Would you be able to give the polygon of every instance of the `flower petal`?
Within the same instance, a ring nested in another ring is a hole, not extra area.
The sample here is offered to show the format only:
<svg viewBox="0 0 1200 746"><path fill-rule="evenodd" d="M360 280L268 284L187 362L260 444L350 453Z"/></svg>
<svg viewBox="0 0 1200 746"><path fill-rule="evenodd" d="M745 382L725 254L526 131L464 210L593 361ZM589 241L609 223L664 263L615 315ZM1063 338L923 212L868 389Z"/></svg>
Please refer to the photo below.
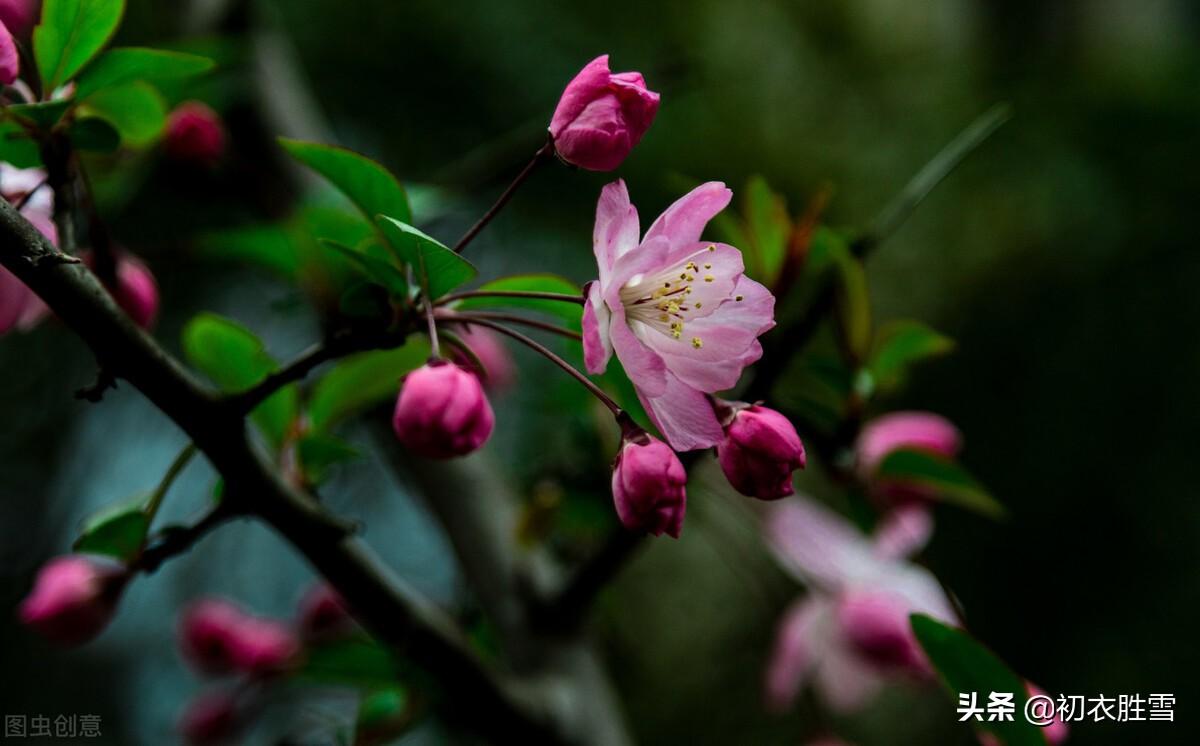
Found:
<svg viewBox="0 0 1200 746"><path fill-rule="evenodd" d="M875 555L873 546L865 536L839 515L810 499L799 497L771 504L766 515L765 534L769 543L785 567L795 572L803 582L831 591L841 590L849 585L870 581L883 573L887 563Z"/></svg>
<svg viewBox="0 0 1200 746"><path fill-rule="evenodd" d="M933 532L933 519L930 511L925 505L913 503L901 506L891 511L876 529L874 542L876 554L882 557L893 559L902 559L913 555L926 546Z"/></svg>
<svg viewBox="0 0 1200 746"><path fill-rule="evenodd" d="M576 119L593 99L608 86L610 78L609 55L601 55L590 62L568 83L552 117L549 129L552 136L557 138L564 128Z"/></svg>
<svg viewBox="0 0 1200 746"><path fill-rule="evenodd" d="M814 684L826 704L833 710L840 713L845 713L859 709L879 690L883 682L881 677L867 664L861 661L850 651L841 646L835 647L823 658L815 675Z"/></svg>
<svg viewBox="0 0 1200 746"><path fill-rule="evenodd" d="M639 222L636 208L631 204L626 186L623 180L618 180L604 186L598 203L593 240L593 246L599 269L600 284L602 288L607 287L609 276L617 258L637 247L639 240Z"/></svg>
<svg viewBox="0 0 1200 746"><path fill-rule="evenodd" d="M639 392L643 392L648 396L661 396L667 388L667 369L662 357L649 348L633 334L626 322L623 306L609 306L612 313L609 329L611 343L628 377Z"/></svg>
<svg viewBox="0 0 1200 746"><path fill-rule="evenodd" d="M764 692L767 708L775 713L784 712L794 703L808 676L818 662L819 657L826 648L820 636L822 618L828 616L832 608L827 600L821 597L809 596L789 606L778 624L775 640L765 673Z"/></svg>
<svg viewBox="0 0 1200 746"><path fill-rule="evenodd" d="M711 403L705 394L685 384L667 370L664 374L666 382L662 395L652 396L638 386L638 395L650 418L675 451L686 451L707 448L716 445L724 436L723 430L712 409Z"/></svg>
<svg viewBox="0 0 1200 746"><path fill-rule="evenodd" d="M599 283L593 282L587 285L585 292L587 299L582 318L583 348L585 365L588 372L595 375L603 373L612 354L612 343L610 337L611 314L600 293Z"/></svg>
<svg viewBox="0 0 1200 746"><path fill-rule="evenodd" d="M728 205L732 197L732 192L721 182L708 182L698 187L682 197L670 206L654 223L647 232L645 238L647 240L664 235L674 247L699 242L704 228L711 219Z"/></svg>

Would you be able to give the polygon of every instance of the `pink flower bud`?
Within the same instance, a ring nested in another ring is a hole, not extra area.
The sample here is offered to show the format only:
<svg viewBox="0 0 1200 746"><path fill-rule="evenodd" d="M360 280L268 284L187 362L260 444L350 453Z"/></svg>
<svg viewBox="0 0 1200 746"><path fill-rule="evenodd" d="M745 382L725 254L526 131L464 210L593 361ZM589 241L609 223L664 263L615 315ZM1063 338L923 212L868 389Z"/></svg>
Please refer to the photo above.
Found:
<svg viewBox="0 0 1200 746"><path fill-rule="evenodd" d="M642 75L638 72L610 73L607 55L603 55L588 63L566 87L552 118L549 129L558 156L567 163L594 171L609 171L618 167L650 127L659 106L659 94L648 90Z"/></svg>
<svg viewBox="0 0 1200 746"><path fill-rule="evenodd" d="M23 37L28 35L37 19L41 5L41 0L0 0L0 22L16 36Z"/></svg>
<svg viewBox="0 0 1200 746"><path fill-rule="evenodd" d="M200 672L216 675L237 671L253 674L271 673L285 667L299 651L299 643L287 627L275 621L257 618L246 614L232 603L222 599L203 599L192 604L183 612L179 627L179 642L185 658Z"/></svg>
<svg viewBox="0 0 1200 746"><path fill-rule="evenodd" d="M54 642L65 645L77 645L91 640L105 628L114 614L118 598L128 576L124 566L106 558L80 555L68 555L52 559L39 571L33 590L20 605L19 614L21 621Z"/></svg>
<svg viewBox="0 0 1200 746"><path fill-rule="evenodd" d="M186 743L198 746L223 742L230 738L237 731L239 724L238 702L232 693L223 690L202 693L190 702L180 718L178 728Z"/></svg>
<svg viewBox="0 0 1200 746"><path fill-rule="evenodd" d="M910 628L909 619L911 605L902 598L888 593L851 592L844 596L838 604L837 617L843 634L853 650L867 662L883 668L903 668L915 672L928 672L928 664Z"/></svg>
<svg viewBox="0 0 1200 746"><path fill-rule="evenodd" d="M478 326L471 326L457 331L460 338L471 350L477 361L458 351L453 358L460 366L482 376L486 388L493 393L511 388L515 381L517 372L512 357L496 333ZM481 364L483 371L477 370Z"/></svg>
<svg viewBox="0 0 1200 746"><path fill-rule="evenodd" d="M429 458L442 459L468 454L482 446L491 435L494 425L494 413L477 377L456 365L436 360L408 374L403 382L393 415L393 429L399 441L407 448L418 454Z"/></svg>
<svg viewBox="0 0 1200 746"><path fill-rule="evenodd" d="M865 477L869 477L885 458L894 451L906 448L927 450L949 458L955 456L961 445L961 436L956 427L946 419L934 413L917 411L900 411L881 416L871 421L864 426L856 444L856 455L858 467Z"/></svg>
<svg viewBox="0 0 1200 746"><path fill-rule="evenodd" d="M805 467L806 461L805 449L794 427L787 418L774 410L757 405L736 410L725 428L725 439L716 445L718 460L730 484L742 494L766 500L778 499L793 494L792 472Z"/></svg>
<svg viewBox="0 0 1200 746"><path fill-rule="evenodd" d="M1044 726L1042 732L1047 742L1052 746L1057 746L1066 741L1069 734L1069 727L1066 722L1056 715L1054 719L1048 725ZM1047 692L1031 682L1025 681L1027 692L1030 697L1043 697L1048 696Z"/></svg>
<svg viewBox="0 0 1200 746"><path fill-rule="evenodd" d="M17 80L20 70L20 62L19 55L15 41L6 24L0 22L0 84L9 85Z"/></svg>
<svg viewBox="0 0 1200 746"><path fill-rule="evenodd" d="M226 133L220 116L210 107L200 101L189 101L178 106L171 114L167 123L165 141L166 152L173 159L192 164L211 167L221 160L226 148Z"/></svg>
<svg viewBox="0 0 1200 746"><path fill-rule="evenodd" d="M354 627L354 623L339 593L326 583L320 583L311 588L305 595L301 602L299 612L299 627L305 640L327 640L342 636Z"/></svg>
<svg viewBox="0 0 1200 746"><path fill-rule="evenodd" d="M665 532L675 538L679 538L686 509L686 491L687 473L674 451L663 442L644 433L625 439L614 465L612 487L615 506L619 519L626 528L635 531L645 531L657 536Z"/></svg>
<svg viewBox="0 0 1200 746"><path fill-rule="evenodd" d="M136 324L145 329L152 328L156 319L159 305L159 291L154 277L146 265L131 255L124 255L118 259L116 271L117 275L117 287L114 292L114 299Z"/></svg>

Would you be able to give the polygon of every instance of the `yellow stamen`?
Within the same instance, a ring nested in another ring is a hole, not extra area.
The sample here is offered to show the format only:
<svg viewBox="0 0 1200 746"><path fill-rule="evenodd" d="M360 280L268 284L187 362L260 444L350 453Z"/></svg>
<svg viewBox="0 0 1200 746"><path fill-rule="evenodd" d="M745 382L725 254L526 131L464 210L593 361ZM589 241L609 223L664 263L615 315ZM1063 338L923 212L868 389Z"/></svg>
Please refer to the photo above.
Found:
<svg viewBox="0 0 1200 746"><path fill-rule="evenodd" d="M704 278L705 282L711 283L715 279L713 275L706 275Z"/></svg>
<svg viewBox="0 0 1200 746"><path fill-rule="evenodd" d="M693 348L698 349L702 348L703 344L701 337L692 337L691 342Z"/></svg>

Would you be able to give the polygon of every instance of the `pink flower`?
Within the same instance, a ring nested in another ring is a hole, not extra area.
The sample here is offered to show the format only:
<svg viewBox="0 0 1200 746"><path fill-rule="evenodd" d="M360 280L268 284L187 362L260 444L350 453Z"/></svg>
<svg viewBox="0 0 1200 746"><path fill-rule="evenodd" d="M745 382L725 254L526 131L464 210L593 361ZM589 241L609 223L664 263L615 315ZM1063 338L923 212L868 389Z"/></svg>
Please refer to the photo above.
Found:
<svg viewBox="0 0 1200 746"><path fill-rule="evenodd" d="M800 498L772 505L765 525L768 541L784 566L809 586L809 594L794 604L782 618L766 673L766 696L768 707L779 712L789 707L805 683L811 681L830 707L843 712L859 709L888 679L928 675L929 666L908 625L910 613L923 613L950 623L955 619L952 605L931 573L891 553L900 550L909 553L918 550L928 536L912 531L911 518L905 517L904 531L883 525L874 543L845 520L811 500ZM885 548L877 542L887 533L893 534ZM894 538L896 533L909 539L907 543Z"/></svg>
<svg viewBox="0 0 1200 746"><path fill-rule="evenodd" d="M156 319L159 305L159 294L157 284L152 273L142 261L130 254L125 254L118 258L116 270L118 284L113 293L114 300L130 317L139 326L145 329L152 328Z"/></svg>
<svg viewBox="0 0 1200 746"><path fill-rule="evenodd" d="M181 616L179 628L179 642L185 658L198 670L204 673L219 675L237 671L253 674L270 673L284 668L299 652L299 644L294 635L288 628L277 622L248 615L232 603L222 599L204 599L191 604Z"/></svg>
<svg viewBox="0 0 1200 746"><path fill-rule="evenodd" d="M657 536L665 532L675 538L679 538L686 508L686 491L687 473L675 453L663 442L644 433L624 439L613 468L612 489L616 511L623 525L631 531L645 531Z"/></svg>
<svg viewBox="0 0 1200 746"><path fill-rule="evenodd" d="M883 415L868 422L863 428L856 445L857 464L864 476L870 476L888 454L900 449L922 449L947 457L956 455L961 446L961 435L955 426L943 417L934 413L917 411L902 411Z"/></svg>
<svg viewBox="0 0 1200 746"><path fill-rule="evenodd" d="M305 595L301 602L298 616L301 633L306 640L325 640L342 636L354 627L354 623L339 593L326 583L319 583L311 588Z"/></svg>
<svg viewBox="0 0 1200 746"><path fill-rule="evenodd" d="M0 84L9 85L16 81L19 75L20 69L19 53L12 34L4 23L0 22Z"/></svg>
<svg viewBox="0 0 1200 746"><path fill-rule="evenodd" d="M549 129L558 156L568 163L593 171L608 171L617 168L650 127L659 106L659 94L647 89L643 76L639 72L610 73L607 55L601 55L586 65L566 87L552 118Z"/></svg>
<svg viewBox="0 0 1200 746"><path fill-rule="evenodd" d="M128 576L123 566L106 558L80 555L68 555L53 559L44 565L38 574L32 593L21 602L19 614L22 623L34 629L52 641L65 645L77 645L91 640L105 628L114 614L118 598Z"/></svg>
<svg viewBox="0 0 1200 746"><path fill-rule="evenodd" d="M42 0L0 0L0 22L16 36L26 36L33 26L38 16Z"/></svg>
<svg viewBox="0 0 1200 746"><path fill-rule="evenodd" d="M461 353L455 354L455 362L470 371L482 376L485 386L489 391L496 392L506 390L514 385L517 374L516 366L509 352L496 333L479 326L471 325L455 330L459 337L471 350L478 362ZM480 364L484 370L478 370Z"/></svg>
<svg viewBox="0 0 1200 746"><path fill-rule="evenodd" d="M18 169L0 161L0 194L12 204L25 203L20 213L53 243L57 243L57 232L52 218L53 210L53 200L52 191L44 185L45 171L37 168ZM27 332L47 315L48 309L38 296L7 269L0 267L0 335L14 329Z"/></svg>
<svg viewBox="0 0 1200 746"><path fill-rule="evenodd" d="M407 448L418 454L429 458L444 459L468 454L482 446L491 435L494 425L493 411L477 377L456 365L437 360L408 374L403 382L393 415L393 428L398 440Z"/></svg>
<svg viewBox="0 0 1200 746"><path fill-rule="evenodd" d="M238 701L232 693L222 690L201 693L190 702L180 718L178 728L186 743L198 746L224 742L238 730L241 718L238 712Z"/></svg>
<svg viewBox="0 0 1200 746"><path fill-rule="evenodd" d="M746 496L769 500L777 499L793 494L792 472L805 467L806 457L803 445L794 427L786 417L771 409L757 405L735 407L730 420L725 427L725 437L717 446L717 457L723 471L733 487Z"/></svg>
<svg viewBox="0 0 1200 746"><path fill-rule="evenodd" d="M763 286L744 276L742 254L734 247L699 240L706 223L726 206L733 195L722 183L708 182L678 200L657 219L639 243L639 221L622 180L604 187L598 205L593 245L599 268L599 280L588 284L583 324L585 362L590 373L601 374L614 350L652 420L675 450L682 451L711 447L725 436L706 394L733 387L744 368L763 354L756 338L773 326L774 298Z"/></svg>
<svg viewBox="0 0 1200 746"><path fill-rule="evenodd" d="M171 114L167 123L165 138L166 151L170 157L179 161L205 166L215 165L223 156L226 148L226 134L220 115L207 105L198 101L190 101L179 105Z"/></svg>

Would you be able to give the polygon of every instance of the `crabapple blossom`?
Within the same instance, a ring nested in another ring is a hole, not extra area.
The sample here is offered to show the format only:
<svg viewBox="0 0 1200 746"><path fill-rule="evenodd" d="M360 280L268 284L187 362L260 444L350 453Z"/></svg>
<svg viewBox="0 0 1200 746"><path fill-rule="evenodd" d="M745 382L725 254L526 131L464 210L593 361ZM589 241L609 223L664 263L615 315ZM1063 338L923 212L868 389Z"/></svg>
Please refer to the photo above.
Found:
<svg viewBox="0 0 1200 746"><path fill-rule="evenodd" d="M875 472L890 453L902 449L924 450L945 458L953 458L961 448L961 435L956 427L944 417L931 412L913 411L900 411L878 417L865 424L856 443L856 467L860 477L870 485L872 495L885 504L896 505L907 502L929 500L932 496L926 488L883 477Z"/></svg>
<svg viewBox="0 0 1200 746"><path fill-rule="evenodd" d="M7 163L0 163L0 194L11 204L23 204L20 213L52 243L57 244L57 233L53 220L53 199L52 190L45 186L46 172L40 168L18 169ZM48 314L48 309L38 296L6 268L0 266L0 335L14 329L27 332Z"/></svg>
<svg viewBox="0 0 1200 746"><path fill-rule="evenodd" d="M478 449L489 439L494 426L494 414L478 378L454 364L443 361L434 361L411 372L404 379L393 416L393 429L399 442L416 454L430 458L443 459L465 455Z"/></svg>
<svg viewBox="0 0 1200 746"><path fill-rule="evenodd" d="M768 541L783 565L809 587L809 594L792 605L781 620L766 673L765 688L767 706L778 712L789 707L805 683L811 681L830 708L843 712L858 709L887 681L898 677L925 678L931 669L910 629L908 615L919 612L949 623L956 618L950 601L934 577L926 570L905 560L903 555L918 551L929 536L912 530L912 518L904 515L904 531L883 525L874 542L839 516L806 497L772 504L765 523ZM897 534L908 541L889 538L886 545L879 539Z"/></svg>
<svg viewBox="0 0 1200 746"><path fill-rule="evenodd" d="M623 525L631 531L645 531L657 536L666 533L678 539L686 509L686 492L687 472L673 450L660 440L641 432L624 439L613 468L612 488L616 512Z"/></svg>
<svg viewBox="0 0 1200 746"><path fill-rule="evenodd" d="M179 643L184 657L200 672L217 675L238 671L253 674L269 673L283 668L299 651L299 644L292 631L279 622L250 616L229 601L213 598L196 601L182 613L179 626Z"/></svg>
<svg viewBox="0 0 1200 746"><path fill-rule="evenodd" d="M167 123L164 142L167 154L177 161L204 166L214 166L224 155L227 137L220 115L207 105L198 101L190 101L181 104L172 111Z"/></svg>
<svg viewBox="0 0 1200 746"><path fill-rule="evenodd" d="M126 567L105 557L85 555L67 555L50 560L39 571L32 592L20 603L19 616L21 621L52 641L64 645L77 645L91 640L105 628L113 616L118 599L128 577Z"/></svg>
<svg viewBox="0 0 1200 746"><path fill-rule="evenodd" d="M649 90L640 72L611 73L607 55L603 55L589 62L566 87L554 112L549 129L556 153L565 162L588 170L609 171L618 167L640 140L652 123L659 106L659 94Z"/></svg>
<svg viewBox="0 0 1200 746"><path fill-rule="evenodd" d="M794 427L786 417L774 410L757 405L733 405L725 429L725 437L716 447L718 462L733 487L746 496L769 500L777 499L793 494L792 472L805 467L806 461L805 449Z"/></svg>
<svg viewBox="0 0 1200 746"><path fill-rule="evenodd" d="M600 279L587 285L583 319L584 357L589 373L602 373L615 352L652 420L674 450L685 451L715 446L725 435L707 395L734 386L744 368L761 357L762 349L756 338L773 326L774 298L765 287L743 275L742 253L732 246L700 240L705 225L728 204L733 193L719 182L707 182L675 202L652 225L640 241L638 216L622 180L604 187L597 208L594 244Z"/></svg>
<svg viewBox="0 0 1200 746"><path fill-rule="evenodd" d="M510 388L515 382L517 373L515 364L509 352L496 333L479 326L471 325L459 330L455 330L459 337L470 349L477 361L456 351L455 362L473 372L481 373L485 388L495 393ZM478 366L482 366L483 370L479 371Z"/></svg>
<svg viewBox="0 0 1200 746"><path fill-rule="evenodd" d="M132 255L126 254L118 257L116 268L116 277L117 285L113 293L115 301L130 317L137 325L145 329L150 329L156 320L159 304L158 286L152 273L142 261Z"/></svg>

